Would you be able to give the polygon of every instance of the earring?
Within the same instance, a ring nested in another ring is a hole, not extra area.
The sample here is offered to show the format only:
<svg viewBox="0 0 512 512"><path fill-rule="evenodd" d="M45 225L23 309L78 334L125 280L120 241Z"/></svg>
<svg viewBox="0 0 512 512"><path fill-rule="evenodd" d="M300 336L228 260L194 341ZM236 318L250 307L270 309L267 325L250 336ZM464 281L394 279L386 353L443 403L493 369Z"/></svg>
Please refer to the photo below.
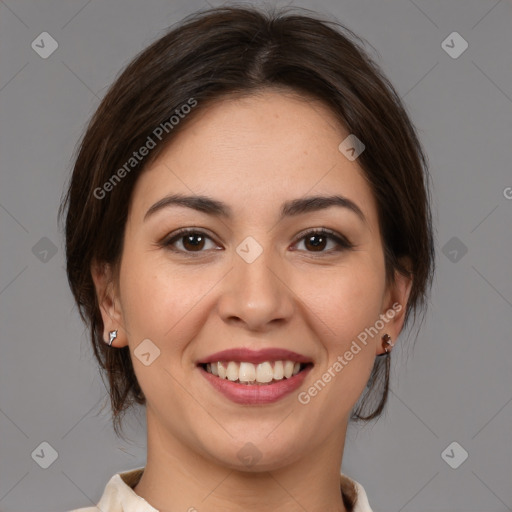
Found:
<svg viewBox="0 0 512 512"><path fill-rule="evenodd" d="M388 353L392 350L387 347L391 347L391 348L395 345L391 342L391 338L387 333L382 336L383 345L382 345L386 353Z"/></svg>
<svg viewBox="0 0 512 512"><path fill-rule="evenodd" d="M114 330L109 332L109 340L108 344L110 348L111 347L114 340L116 339L118 330Z"/></svg>

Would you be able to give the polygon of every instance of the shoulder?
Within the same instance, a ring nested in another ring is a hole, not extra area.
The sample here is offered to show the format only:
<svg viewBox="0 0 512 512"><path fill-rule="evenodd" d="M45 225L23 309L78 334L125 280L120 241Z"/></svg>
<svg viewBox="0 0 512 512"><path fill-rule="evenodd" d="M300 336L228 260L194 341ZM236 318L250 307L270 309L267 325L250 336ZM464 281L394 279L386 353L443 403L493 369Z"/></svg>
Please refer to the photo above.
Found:
<svg viewBox="0 0 512 512"><path fill-rule="evenodd" d="M363 486L359 482L353 481L356 487L357 493L357 498L356 505L353 512L373 512L369 504L368 500L367 495Z"/></svg>
<svg viewBox="0 0 512 512"><path fill-rule="evenodd" d="M85 507L72 510L68 512L118 512L118 511L122 512L122 509L119 503L121 494L123 493L123 482L119 473L112 476L106 485L100 500L96 506Z"/></svg>
<svg viewBox="0 0 512 512"><path fill-rule="evenodd" d="M363 486L358 482L341 473L341 490L345 506L352 512L373 512L369 504L366 492Z"/></svg>
<svg viewBox="0 0 512 512"><path fill-rule="evenodd" d="M125 512L129 511L146 512L158 512L142 498L133 491L133 487L137 484L145 468L137 468L122 473L118 473L112 476L105 486L102 496L96 506L75 509L68 512Z"/></svg>

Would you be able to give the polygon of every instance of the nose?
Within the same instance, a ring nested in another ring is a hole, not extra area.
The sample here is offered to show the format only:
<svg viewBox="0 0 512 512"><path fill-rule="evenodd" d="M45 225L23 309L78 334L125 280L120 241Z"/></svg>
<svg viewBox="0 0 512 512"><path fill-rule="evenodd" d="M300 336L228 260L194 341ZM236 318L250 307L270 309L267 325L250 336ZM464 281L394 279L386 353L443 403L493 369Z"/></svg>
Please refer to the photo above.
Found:
<svg viewBox="0 0 512 512"><path fill-rule="evenodd" d="M223 288L218 304L218 311L224 322L234 324L239 324L249 330L254 331L264 332L288 321L293 313L294 308L293 293L287 282L287 276L282 263L270 249L264 249L257 259L249 263L235 253L233 259L233 267L223 281Z"/></svg>

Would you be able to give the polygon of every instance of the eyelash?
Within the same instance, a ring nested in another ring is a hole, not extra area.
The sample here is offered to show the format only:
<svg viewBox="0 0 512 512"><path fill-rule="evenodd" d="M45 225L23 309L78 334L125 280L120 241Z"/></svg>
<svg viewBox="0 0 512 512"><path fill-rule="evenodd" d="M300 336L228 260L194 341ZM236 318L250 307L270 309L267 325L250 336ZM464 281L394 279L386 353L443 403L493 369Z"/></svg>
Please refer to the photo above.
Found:
<svg viewBox="0 0 512 512"><path fill-rule="evenodd" d="M334 253L352 249L355 247L347 238L331 230L324 228L316 228L300 233L297 237L293 245L295 245L310 236L322 236L334 241L338 246L336 249L327 251L305 251L312 254L327 255ZM172 245L187 235L194 234L203 236L213 241L213 240L206 232L193 228L182 228L176 232L170 237L161 242L161 246L170 250L176 253L184 254L191 257L197 257L205 251L185 251L173 248Z"/></svg>

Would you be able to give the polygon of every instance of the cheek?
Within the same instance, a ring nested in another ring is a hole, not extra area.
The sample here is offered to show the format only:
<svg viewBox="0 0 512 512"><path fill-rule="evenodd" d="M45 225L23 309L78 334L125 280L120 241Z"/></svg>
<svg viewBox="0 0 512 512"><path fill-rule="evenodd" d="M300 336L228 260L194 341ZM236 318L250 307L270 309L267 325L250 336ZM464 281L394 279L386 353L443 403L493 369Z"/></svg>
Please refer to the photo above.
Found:
<svg viewBox="0 0 512 512"><path fill-rule="evenodd" d="M334 400L346 400L352 405L364 388L374 363L376 343L380 341L371 329L379 318L385 287L384 266L374 254L358 255L355 263L339 269L320 284L325 293L319 294L311 301L319 319L328 327L323 329L326 335L321 339L326 356L325 370L329 370L337 377L332 379L335 383L331 388L334 393ZM333 364L337 361L338 363L334 369ZM326 379L331 379L327 374Z"/></svg>
<svg viewBox="0 0 512 512"><path fill-rule="evenodd" d="M375 323L379 316L385 287L385 277L383 267L374 255L368 253L356 255L352 260L328 273L321 274L317 273L314 280L302 278L301 289L307 291L305 301L325 324L327 336L327 344L331 347L342 348L362 331Z"/></svg>
<svg viewBox="0 0 512 512"><path fill-rule="evenodd" d="M149 338L161 349L162 361L169 365L174 364L181 358L175 355L182 352L188 340L192 339L201 325L197 318L201 311L204 299L212 287L222 276L216 277L215 271L208 271L192 265L179 269L160 257L152 257L152 253L137 252L127 250L127 255L121 268L121 283L123 314L132 350L144 339Z"/></svg>
<svg viewBox="0 0 512 512"><path fill-rule="evenodd" d="M301 404L313 404L326 421L326 428L340 420L340 416L349 414L362 393L370 375L375 359L375 337L357 338L368 328L374 325L379 317L385 285L385 278L379 265L378 258L370 258L369 254L359 254L355 259L345 265L339 267L329 275L317 275L315 280L317 293L313 293L314 285L303 278L303 289L308 291L305 301L311 311L309 315L312 329L317 335L322 347L322 358L315 377L298 397Z"/></svg>
<svg viewBox="0 0 512 512"><path fill-rule="evenodd" d="M194 320L198 301L207 292L208 286L204 291L200 291L202 280L186 279L186 272L176 272L170 273L169 268L147 254L127 251L127 256L121 268L121 286L123 313L135 375L146 397L148 406L173 397L179 404L180 388L172 377L182 364L183 356L188 340L193 339L200 323ZM143 340L148 339L157 346L158 350L149 345L151 352L159 355L147 366L137 359L137 348Z"/></svg>

